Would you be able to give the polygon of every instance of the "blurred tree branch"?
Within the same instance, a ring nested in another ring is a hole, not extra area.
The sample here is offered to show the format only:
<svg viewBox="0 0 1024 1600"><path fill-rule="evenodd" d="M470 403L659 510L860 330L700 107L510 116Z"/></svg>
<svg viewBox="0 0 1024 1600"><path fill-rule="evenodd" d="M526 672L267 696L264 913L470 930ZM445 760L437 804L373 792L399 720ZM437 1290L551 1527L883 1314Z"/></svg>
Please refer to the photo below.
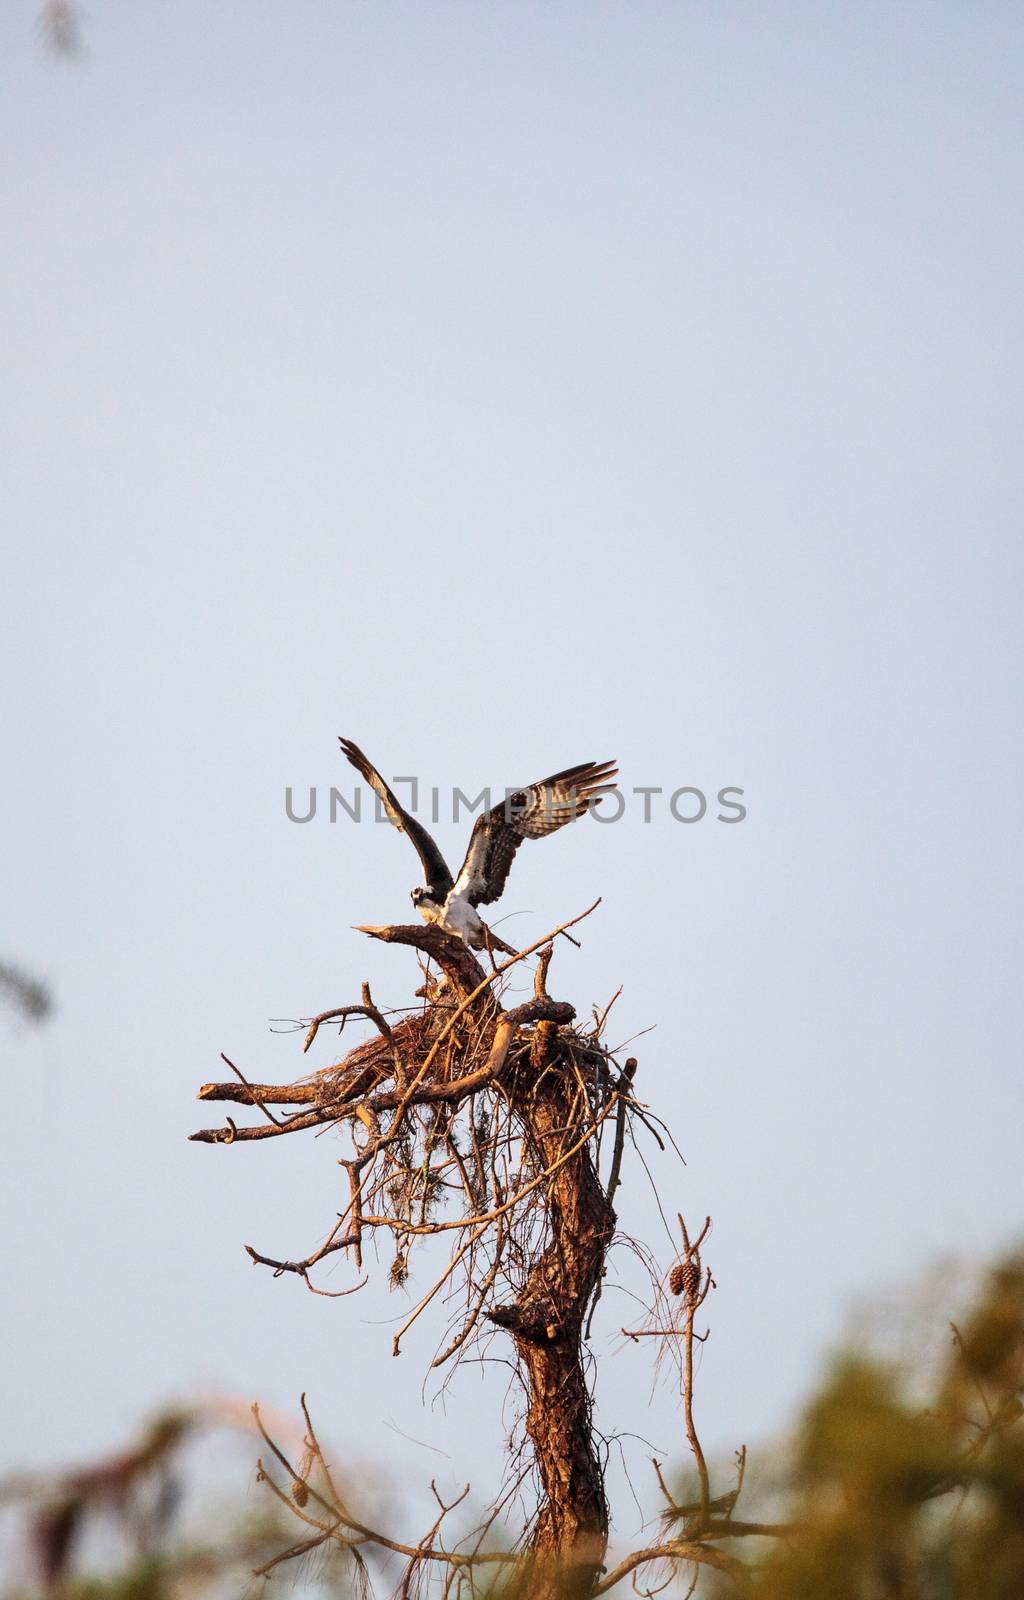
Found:
<svg viewBox="0 0 1024 1600"><path fill-rule="evenodd" d="M81 48L81 19L79 7L71 0L45 0L39 15L39 27L46 45L53 53L67 57L77 55Z"/></svg>
<svg viewBox="0 0 1024 1600"><path fill-rule="evenodd" d="M48 987L13 963L0 961L0 999L13 1006L32 1022L40 1022L52 1013L53 1006L52 996Z"/></svg>

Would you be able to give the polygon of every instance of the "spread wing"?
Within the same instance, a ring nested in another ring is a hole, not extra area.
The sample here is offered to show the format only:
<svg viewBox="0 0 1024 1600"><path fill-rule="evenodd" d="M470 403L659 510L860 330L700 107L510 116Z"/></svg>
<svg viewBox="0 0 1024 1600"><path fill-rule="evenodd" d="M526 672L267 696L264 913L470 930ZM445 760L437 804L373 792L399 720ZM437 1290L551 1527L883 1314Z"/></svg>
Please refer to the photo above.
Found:
<svg viewBox="0 0 1024 1600"><path fill-rule="evenodd" d="M516 850L524 838L541 838L577 818L616 784L617 768L614 761L600 763L588 762L565 770L509 795L508 799L476 819L468 850L455 885L456 894L464 894L472 905L492 903L502 894Z"/></svg>
<svg viewBox="0 0 1024 1600"><path fill-rule="evenodd" d="M402 807L395 795L377 770L359 748L350 740L339 738L339 742L346 757L379 797L392 824L410 838L420 858L427 887L431 890L435 899L443 902L453 885L451 873L436 843L422 824Z"/></svg>

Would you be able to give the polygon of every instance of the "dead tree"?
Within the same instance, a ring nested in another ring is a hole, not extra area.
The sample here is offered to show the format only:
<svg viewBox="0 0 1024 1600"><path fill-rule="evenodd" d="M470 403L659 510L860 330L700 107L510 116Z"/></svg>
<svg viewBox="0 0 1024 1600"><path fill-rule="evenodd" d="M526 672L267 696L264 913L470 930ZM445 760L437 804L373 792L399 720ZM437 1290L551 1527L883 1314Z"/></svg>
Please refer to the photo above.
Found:
<svg viewBox="0 0 1024 1600"><path fill-rule="evenodd" d="M307 1413L306 1458L296 1466L265 1432L270 1454L287 1475L283 1486L262 1463L267 1482L310 1530L280 1561L333 1541L346 1545L364 1578L369 1557L389 1551L407 1557L403 1595L430 1572L441 1575L444 1594L475 1594L484 1573L502 1567L512 1593L534 1600L589 1598L646 1562L705 1564L730 1572L737 1565L712 1542L744 1531L731 1519L736 1496L714 1499L692 1419L693 1316L711 1286L696 1245L685 1234L680 1286L687 1312L682 1324L672 1315L630 1337L667 1336L683 1354L687 1433L700 1470L701 1496L696 1508L680 1507L667 1492L666 1528L682 1520L683 1530L605 1574L608 1512L584 1355L585 1328L601 1285L616 1222L613 1202L630 1125L640 1121L658 1135L649 1112L633 1097L634 1059L620 1064L602 1041L608 1008L581 1029L572 1004L551 998L546 985L556 939L583 918L577 918L488 974L462 940L433 925L363 928L372 937L419 951L425 979L418 1006L396 1021L384 1016L364 984L360 1002L322 1013L309 1022L305 1050L324 1026L362 1018L375 1031L337 1063L288 1086L251 1082L230 1062L236 1081L206 1084L198 1097L257 1108L263 1122L201 1130L192 1139L229 1146L334 1125L350 1136L345 1207L324 1243L305 1259L276 1259L247 1246L253 1262L299 1277L315 1294L352 1294L364 1285L364 1247L371 1236L392 1238L391 1285L409 1282L417 1244L450 1234L451 1256L393 1337L393 1351L430 1304L458 1306L432 1366L454 1365L476 1340L510 1335L525 1393L524 1418L538 1507L518 1549L494 1550L489 1542L501 1505L477 1533L449 1547L440 1532L450 1504L418 1545L405 1545L360 1523L334 1482ZM536 954L533 998L508 1010L502 1005L505 973ZM344 1253L357 1281L334 1291L314 1281L319 1263Z"/></svg>

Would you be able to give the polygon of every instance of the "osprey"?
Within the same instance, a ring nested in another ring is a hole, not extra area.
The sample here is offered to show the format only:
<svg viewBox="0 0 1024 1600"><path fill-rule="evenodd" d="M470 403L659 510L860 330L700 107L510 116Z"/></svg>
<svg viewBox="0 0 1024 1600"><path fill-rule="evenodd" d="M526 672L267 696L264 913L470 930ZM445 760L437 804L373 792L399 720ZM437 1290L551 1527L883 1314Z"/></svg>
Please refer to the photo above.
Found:
<svg viewBox="0 0 1024 1600"><path fill-rule="evenodd" d="M380 798L391 823L409 836L420 858L426 883L411 890L411 898L424 920L462 936L472 949L493 948L512 955L516 953L487 929L475 908L496 901L503 892L514 855L524 838L541 838L579 817L616 785L617 768L614 762L585 762L509 794L506 800L476 818L463 864L454 879L434 839L420 822L405 810L378 771L353 741L339 738L344 755Z"/></svg>

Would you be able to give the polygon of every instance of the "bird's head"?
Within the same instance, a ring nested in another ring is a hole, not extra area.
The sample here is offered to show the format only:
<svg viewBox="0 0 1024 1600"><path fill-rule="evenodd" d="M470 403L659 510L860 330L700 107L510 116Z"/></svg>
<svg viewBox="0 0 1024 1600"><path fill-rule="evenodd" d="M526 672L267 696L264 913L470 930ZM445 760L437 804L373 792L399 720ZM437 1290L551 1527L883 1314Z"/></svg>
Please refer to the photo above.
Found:
<svg viewBox="0 0 1024 1600"><path fill-rule="evenodd" d="M422 905L434 906L436 903L429 887L422 885L418 885L412 889L410 897L414 905L419 909Z"/></svg>

